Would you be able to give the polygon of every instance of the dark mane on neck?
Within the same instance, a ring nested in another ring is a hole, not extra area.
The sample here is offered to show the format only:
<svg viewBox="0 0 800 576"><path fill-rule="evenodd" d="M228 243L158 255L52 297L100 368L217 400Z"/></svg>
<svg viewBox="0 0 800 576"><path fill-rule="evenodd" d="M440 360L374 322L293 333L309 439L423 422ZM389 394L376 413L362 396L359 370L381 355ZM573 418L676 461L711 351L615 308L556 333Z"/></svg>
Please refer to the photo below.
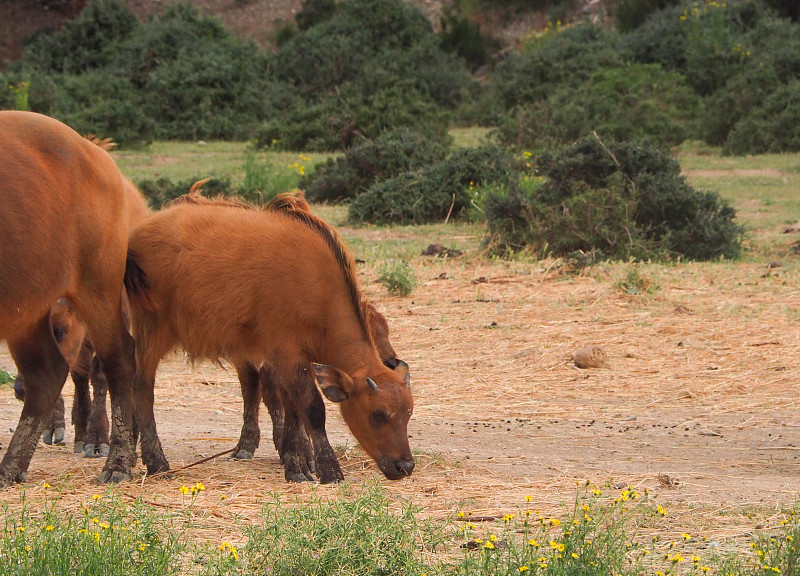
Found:
<svg viewBox="0 0 800 576"><path fill-rule="evenodd" d="M299 221L322 237L333 254L343 274L349 292L349 296L365 338L371 341L371 335L367 321L367 312L357 284L355 262L343 242L337 231L323 220L310 212L310 207L302 192L298 191L294 193L285 193L277 196L264 208L269 211L285 214Z"/></svg>

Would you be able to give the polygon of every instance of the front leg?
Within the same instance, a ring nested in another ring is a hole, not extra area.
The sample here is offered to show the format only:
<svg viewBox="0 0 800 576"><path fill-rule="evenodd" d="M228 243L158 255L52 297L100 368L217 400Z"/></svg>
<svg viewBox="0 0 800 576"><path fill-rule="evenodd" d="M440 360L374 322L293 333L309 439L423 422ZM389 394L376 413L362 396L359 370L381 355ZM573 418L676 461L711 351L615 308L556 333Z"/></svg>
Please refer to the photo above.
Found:
<svg viewBox="0 0 800 576"><path fill-rule="evenodd" d="M246 362L236 366L237 373L239 380L244 404L243 411L243 423L240 438L235 449L233 457L237 459L252 459L254 453L260 442L259 412L260 404L260 390L258 370L251 364Z"/></svg>
<svg viewBox="0 0 800 576"><path fill-rule="evenodd" d="M46 423L52 412L67 375L69 367L56 345L50 326L49 314L47 314L25 334L8 341L9 350L25 381L25 393L23 407L19 422L0 465L0 488L16 482L25 482L29 464Z"/></svg>

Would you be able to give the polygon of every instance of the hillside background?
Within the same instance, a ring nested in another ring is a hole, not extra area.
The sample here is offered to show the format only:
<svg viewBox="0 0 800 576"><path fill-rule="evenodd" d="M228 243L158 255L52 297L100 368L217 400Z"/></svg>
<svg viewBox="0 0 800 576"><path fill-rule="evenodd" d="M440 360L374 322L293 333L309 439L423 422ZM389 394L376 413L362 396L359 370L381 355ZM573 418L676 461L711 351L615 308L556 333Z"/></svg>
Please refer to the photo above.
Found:
<svg viewBox="0 0 800 576"><path fill-rule="evenodd" d="M543 28L551 17L574 20L588 13L610 21L617 0L562 0L556 3L545 0L520 0L506 5L482 7L474 16L484 32L498 39L505 45L510 45L536 28ZM88 4L89 0L1 0L0 5L0 69L19 57L26 41L38 32L59 29L65 21L74 17ZM194 0L190 3L215 16L235 35L251 39L263 47L271 45L277 29L287 23L291 23L303 4L302 0ZM167 6L180 0L125 0L124 2L141 22L150 17L159 14ZM454 0L406 0L420 8L437 29L444 8L453 5Z"/></svg>

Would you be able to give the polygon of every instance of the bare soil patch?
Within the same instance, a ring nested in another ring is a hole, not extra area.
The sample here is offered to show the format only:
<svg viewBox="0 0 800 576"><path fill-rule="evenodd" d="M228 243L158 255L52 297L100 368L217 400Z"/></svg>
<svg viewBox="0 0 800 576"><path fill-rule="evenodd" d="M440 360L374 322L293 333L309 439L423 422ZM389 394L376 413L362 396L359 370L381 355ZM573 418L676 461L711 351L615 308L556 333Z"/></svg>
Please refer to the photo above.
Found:
<svg viewBox="0 0 800 576"><path fill-rule="evenodd" d="M760 168L758 169L734 169L728 170L706 169L686 170L681 173L688 178L740 178L757 177L784 178L788 176L786 172L773 168Z"/></svg>
<svg viewBox="0 0 800 576"><path fill-rule="evenodd" d="M514 511L526 505L544 514L561 514L572 504L577 483L629 485L654 491L670 512L660 532L702 534L729 547L741 546L754 527L775 525L777 508L794 505L800 491L800 334L796 267L771 270L758 263L640 266L640 271L660 287L654 296L626 296L613 286L629 265L599 265L580 276L564 276L552 262L490 264L468 256L459 259L419 258L412 263L422 283L410 298L389 297L366 264L360 278L368 296L389 319L394 347L411 366L416 405L409 432L419 465L411 478L397 482L382 481L378 468L361 453L334 406L328 405L329 436L341 459L348 482L381 481L391 493L415 501L429 517L451 517L459 509L490 515ZM287 484L273 447L268 415L262 411L262 444L252 461L241 462L220 458L179 472L176 479L149 479L138 466L135 481L114 488L119 494L178 505L180 484L201 481L208 489L200 495L196 507L201 527L192 534L197 538L234 540L243 536L231 519L254 520L271 492L303 497L311 490L334 493L337 488ZM235 371L206 363L191 366L180 354L162 364L156 385L156 416L165 451L175 469L233 447L240 431L242 406ZM40 446L31 465L27 481L29 499L46 481L53 485L68 478L58 506L76 510L101 489L93 484L103 462L79 458L69 449ZM10 388L0 389L0 444L6 447L21 410ZM602 346L607 355L608 368L578 370L573 363L573 352L586 345ZM13 487L0 491L1 501L17 506L21 490ZM13 372L13 365L3 347L0 366ZM69 411L73 386L64 386ZM354 233L373 236L373 229ZM447 246L453 239L436 238Z"/></svg>

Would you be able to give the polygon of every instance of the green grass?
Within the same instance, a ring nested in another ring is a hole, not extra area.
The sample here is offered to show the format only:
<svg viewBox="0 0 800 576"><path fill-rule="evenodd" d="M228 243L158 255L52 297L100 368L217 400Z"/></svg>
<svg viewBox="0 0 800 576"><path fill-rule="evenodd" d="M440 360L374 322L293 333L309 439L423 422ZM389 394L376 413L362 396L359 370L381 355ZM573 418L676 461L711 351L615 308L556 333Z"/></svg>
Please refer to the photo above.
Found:
<svg viewBox="0 0 800 576"><path fill-rule="evenodd" d="M700 534L661 535L665 529L674 531L674 521L646 490L641 494L633 488L585 487L577 491L572 508L559 517L541 517L523 503L500 518L476 522L469 511L456 512L449 520L424 518L421 510L402 500L392 499L378 484L343 485L338 493L327 492L325 500L312 492L310 499L285 502L276 495L265 503L260 520L240 524L245 543L199 541L185 537L199 511L194 508L194 495L205 488L200 484L186 489L184 507L157 508L138 499L126 503L112 495L96 496L79 511L59 510L59 492L46 485L44 509L33 512L23 494L21 511L5 507L0 542L0 573L6 576L31 576L64 574L187 575L210 576L257 574L323 576L368 575L537 576L630 576L683 574L741 576L800 576L798 507L773 514L772 526L752 533L749 547L738 553L722 553L719 545Z"/></svg>
<svg viewBox="0 0 800 576"><path fill-rule="evenodd" d="M3 369L0 369L0 386L8 386L13 385L15 378L13 375Z"/></svg>

